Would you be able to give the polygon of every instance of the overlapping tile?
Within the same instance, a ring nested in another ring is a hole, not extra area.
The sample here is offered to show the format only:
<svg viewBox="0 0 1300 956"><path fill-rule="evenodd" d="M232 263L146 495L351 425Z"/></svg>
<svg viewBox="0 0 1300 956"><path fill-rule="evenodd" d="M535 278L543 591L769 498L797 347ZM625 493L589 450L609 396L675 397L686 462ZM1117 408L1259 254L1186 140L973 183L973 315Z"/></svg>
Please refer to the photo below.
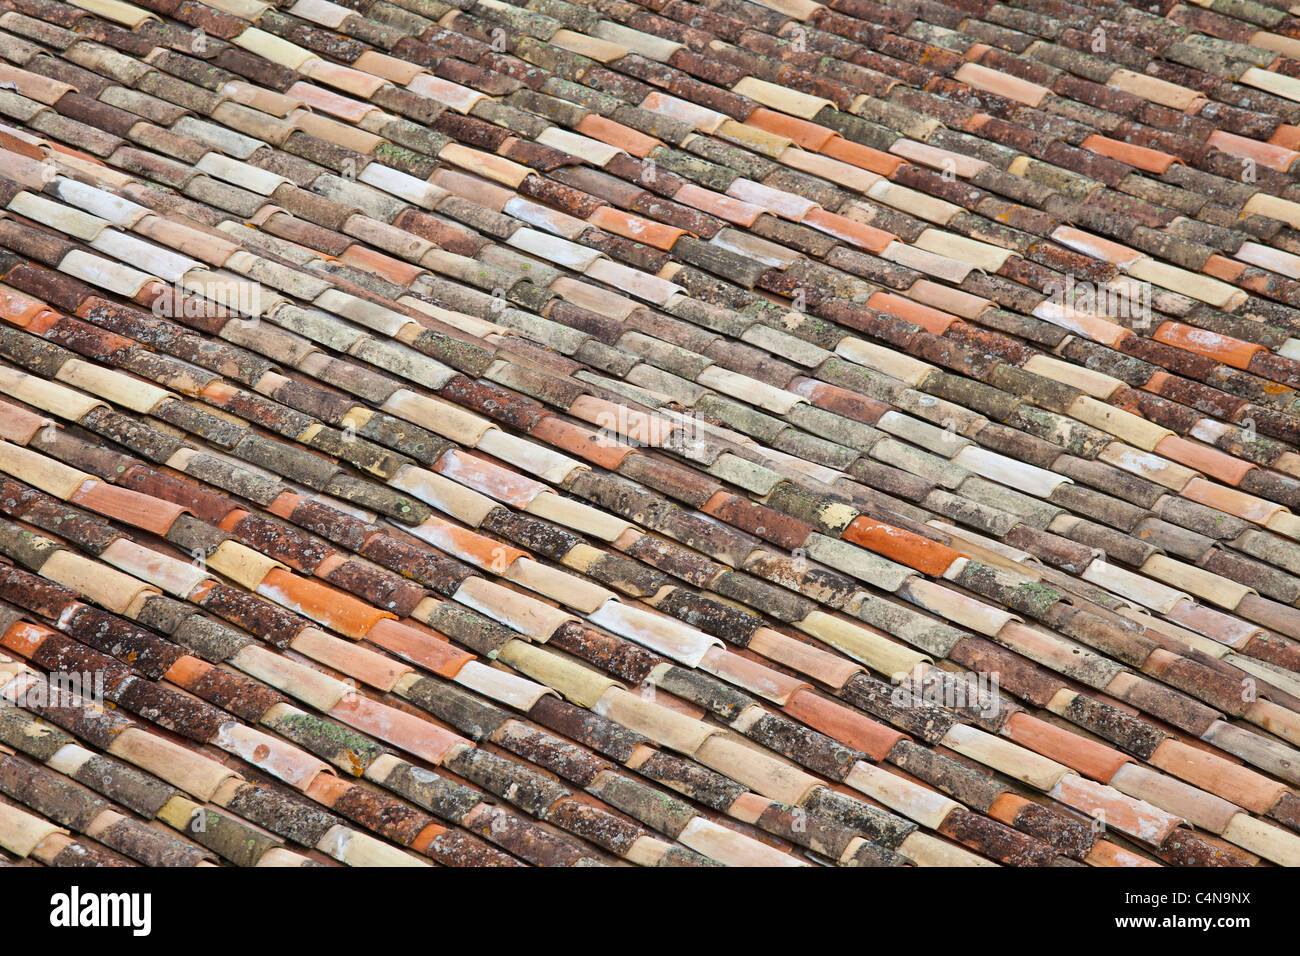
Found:
<svg viewBox="0 0 1300 956"><path fill-rule="evenodd" d="M0 439L0 594L5 662L0 850L27 861L193 865L420 864L1254 865L1299 863L1300 459L1296 158L1298 21L1282 4L1142 11L1122 4L704 3L149 3L4 0L0 17Z"/></svg>

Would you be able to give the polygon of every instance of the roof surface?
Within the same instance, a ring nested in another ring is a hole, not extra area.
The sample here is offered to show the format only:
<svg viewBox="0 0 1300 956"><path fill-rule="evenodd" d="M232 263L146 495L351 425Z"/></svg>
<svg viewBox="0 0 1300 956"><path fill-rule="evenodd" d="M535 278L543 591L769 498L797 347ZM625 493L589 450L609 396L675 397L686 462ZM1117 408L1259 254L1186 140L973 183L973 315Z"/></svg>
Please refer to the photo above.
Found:
<svg viewBox="0 0 1300 956"><path fill-rule="evenodd" d="M1300 21L1287 0L1168 3L813 0L445 1L0 0L0 683L0 848L7 863L65 865L1243 865L1300 863L1300 398Z"/></svg>

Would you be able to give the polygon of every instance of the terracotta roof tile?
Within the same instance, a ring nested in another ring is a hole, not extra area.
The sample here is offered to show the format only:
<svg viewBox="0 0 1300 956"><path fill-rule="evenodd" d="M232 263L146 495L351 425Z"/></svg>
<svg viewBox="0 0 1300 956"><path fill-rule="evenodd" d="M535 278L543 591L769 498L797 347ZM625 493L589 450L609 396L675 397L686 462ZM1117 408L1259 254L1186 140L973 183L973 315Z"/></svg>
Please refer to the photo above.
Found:
<svg viewBox="0 0 1300 956"><path fill-rule="evenodd" d="M874 4L466 6L434 25L416 9L146 3L147 11L26 2L4 28L25 41L10 62L0 220L0 595L8 693L78 667L102 670L112 720L97 724L63 701L3 710L0 790L49 834L18 855L62 866L79 846L101 863L437 862L452 865L900 863L1159 865L1294 864L1300 581L1297 269L1287 236L1300 217L1289 186L1300 115L1280 12L1179 7L1170 21L1104 10L1008 11L984 2L903 10ZM1090 39L1102 17L1122 23L1103 50ZM213 829L201 840L183 821L201 808ZM508 53L491 46L490 24L508 24ZM277 785L233 778L245 762ZM83 771L57 757L75 739ZM48 748L21 730L40 717ZM1102 812L1114 837L1079 820ZM812 24L796 50L789 23Z"/></svg>

